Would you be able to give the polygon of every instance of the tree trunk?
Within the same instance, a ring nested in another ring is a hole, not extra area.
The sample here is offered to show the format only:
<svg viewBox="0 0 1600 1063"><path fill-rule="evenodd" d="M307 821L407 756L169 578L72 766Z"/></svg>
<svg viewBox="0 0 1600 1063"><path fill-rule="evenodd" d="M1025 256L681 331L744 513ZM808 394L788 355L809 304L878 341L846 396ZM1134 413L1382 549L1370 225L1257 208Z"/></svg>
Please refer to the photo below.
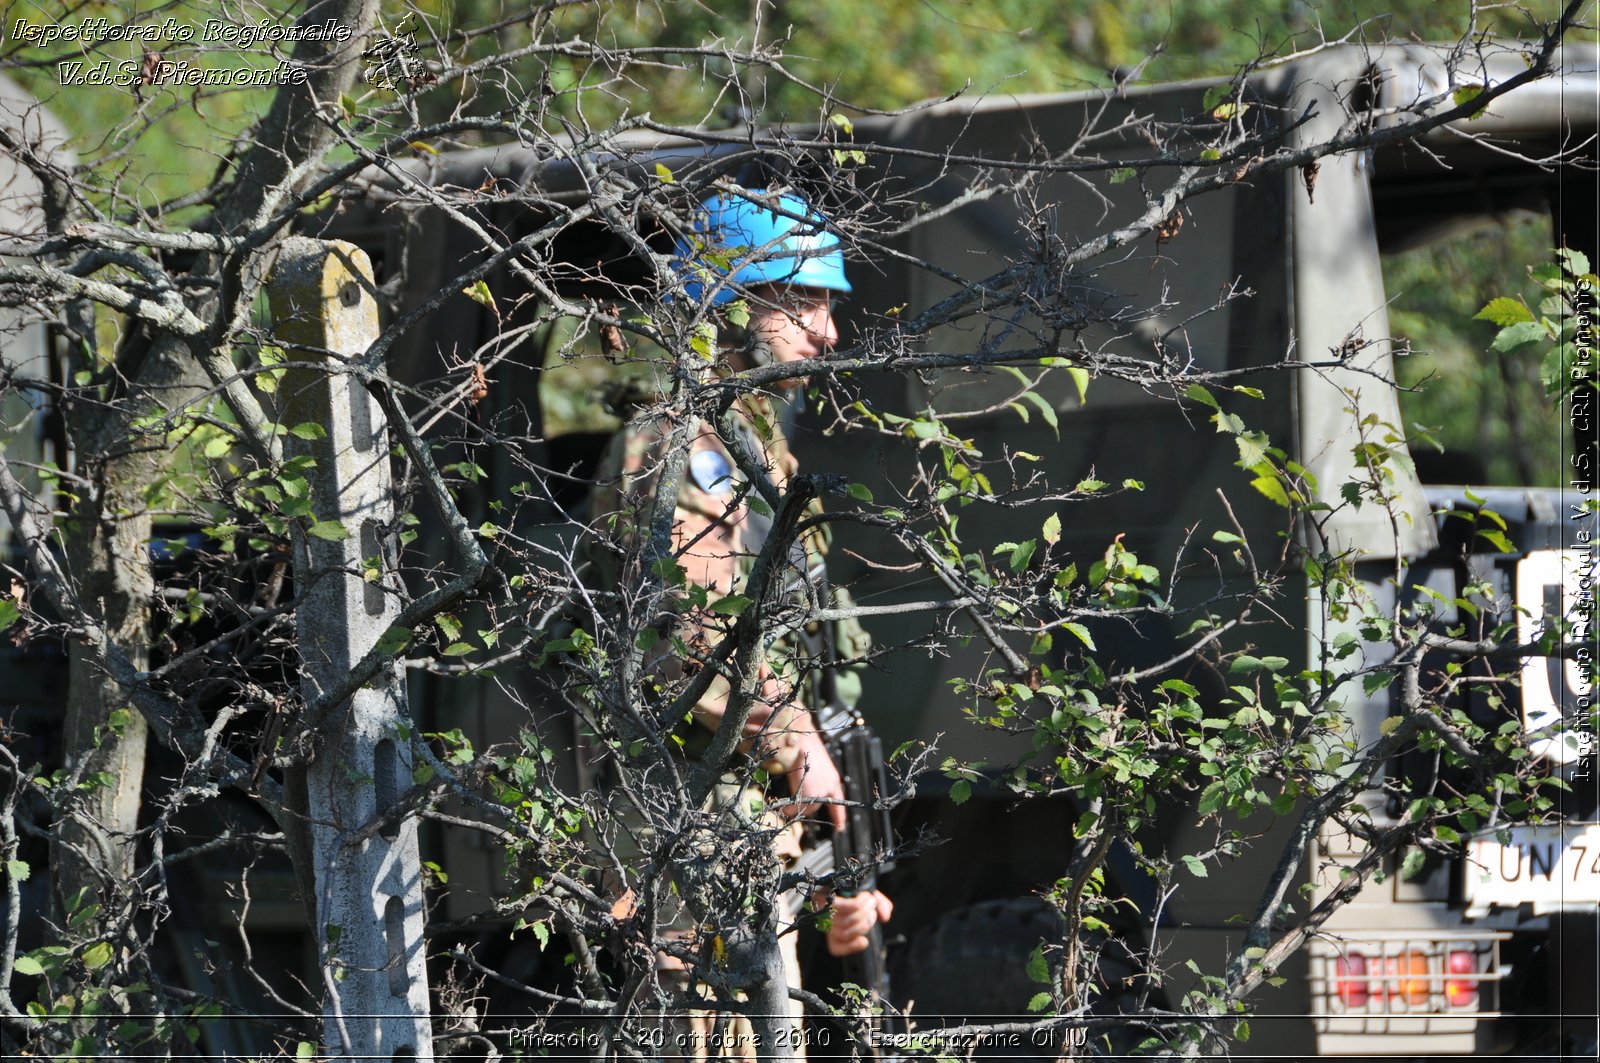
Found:
<svg viewBox="0 0 1600 1063"><path fill-rule="evenodd" d="M131 427L141 416L179 407L192 393L193 362L183 345L159 341L147 353L139 387L112 408L82 403L71 412L81 477L77 500L63 526L68 566L79 599L109 637L124 648L139 669L148 667L153 579L149 561L152 522L146 492L157 479L166 456L160 437L140 437ZM118 887L127 885L133 871L148 727L142 715L129 709L128 696L101 665L102 647L73 642L70 649L69 690L63 740L68 763L80 785L60 811L52 858L58 900L68 912L83 903L102 904L102 916L111 917Z"/></svg>

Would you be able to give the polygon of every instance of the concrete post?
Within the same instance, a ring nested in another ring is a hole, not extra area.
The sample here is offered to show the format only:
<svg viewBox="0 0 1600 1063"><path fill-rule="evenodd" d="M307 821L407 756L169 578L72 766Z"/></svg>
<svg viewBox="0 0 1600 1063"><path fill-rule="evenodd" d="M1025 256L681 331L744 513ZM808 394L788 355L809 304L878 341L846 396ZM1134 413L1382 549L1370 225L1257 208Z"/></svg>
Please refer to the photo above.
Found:
<svg viewBox="0 0 1600 1063"><path fill-rule="evenodd" d="M304 693L310 701L346 674L391 625L398 610L398 579L384 556L384 531L393 517L388 441L382 409L367 390L339 366L365 350L379 333L369 258L352 244L293 238L284 243L269 289L277 339L290 362L319 364L286 373L280 384L286 456L309 455L316 464L305 473L312 509L294 536L294 580L303 600L296 613ZM407 817L361 833L404 794L413 780L404 690L398 668L360 691L327 719L305 776L320 962L325 992L323 1043L328 1056L375 1060L432 1059L429 988L425 965L423 896L415 818Z"/></svg>

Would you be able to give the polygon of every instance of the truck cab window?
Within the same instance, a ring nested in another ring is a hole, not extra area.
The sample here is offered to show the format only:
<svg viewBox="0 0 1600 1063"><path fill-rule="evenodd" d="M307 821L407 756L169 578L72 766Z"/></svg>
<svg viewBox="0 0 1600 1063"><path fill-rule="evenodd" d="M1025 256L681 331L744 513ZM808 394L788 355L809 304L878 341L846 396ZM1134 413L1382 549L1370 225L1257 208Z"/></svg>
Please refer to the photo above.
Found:
<svg viewBox="0 0 1600 1063"><path fill-rule="evenodd" d="M1383 265L1402 410L1418 471L1424 481L1555 486L1560 483L1560 413L1539 379L1541 350L1531 345L1502 355L1488 350L1497 328L1473 316L1495 296L1523 297L1536 309L1539 292L1528 278L1528 267L1549 261L1553 244L1549 215L1517 209L1497 217L1465 216L1441 238L1385 256ZM1439 444L1430 446L1423 431Z"/></svg>

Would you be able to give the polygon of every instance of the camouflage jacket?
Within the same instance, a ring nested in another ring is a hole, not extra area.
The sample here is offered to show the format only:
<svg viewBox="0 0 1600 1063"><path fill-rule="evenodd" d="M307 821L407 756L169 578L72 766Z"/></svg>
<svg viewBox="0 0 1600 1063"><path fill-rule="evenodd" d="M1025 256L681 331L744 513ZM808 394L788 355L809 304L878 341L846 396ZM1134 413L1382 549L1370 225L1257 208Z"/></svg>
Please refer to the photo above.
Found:
<svg viewBox="0 0 1600 1063"><path fill-rule="evenodd" d="M683 608L678 634L693 651L714 646L732 618L714 607L722 599L742 593L754 560L765 541L770 515L746 480L714 426L701 421L696 427L676 503L672 533L673 558L682 569L685 587L704 586L706 606ZM589 509L593 528L605 545L591 552L592 584L614 590L627 585L626 566L639 564L642 541L673 426L665 418L637 417L612 438L597 468ZM735 407L735 418L747 450L753 451L770 481L781 491L798 468L773 405L766 396L748 396ZM806 528L789 573L790 590L809 611L844 595L828 590L821 576L829 539L824 525L816 523ZM807 676L816 673L805 659L804 640L790 635L774 640L766 661L778 687L806 706L816 697ZM679 733L690 756L706 744L728 693L727 679L718 676L696 706L693 718L703 726ZM839 657L849 659L863 656L869 644L860 626L851 621L832 632ZM665 644L652 651L652 673L671 680L684 674L682 663ZM835 674L840 695L852 703L859 686L853 674ZM821 513L820 503L812 502L812 514Z"/></svg>

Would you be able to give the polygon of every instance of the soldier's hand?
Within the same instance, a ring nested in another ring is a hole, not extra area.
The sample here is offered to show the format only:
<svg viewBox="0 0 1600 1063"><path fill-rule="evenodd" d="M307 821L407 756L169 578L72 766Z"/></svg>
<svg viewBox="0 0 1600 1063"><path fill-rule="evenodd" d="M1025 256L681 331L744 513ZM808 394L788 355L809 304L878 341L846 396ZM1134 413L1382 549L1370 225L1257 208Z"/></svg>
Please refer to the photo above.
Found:
<svg viewBox="0 0 1600 1063"><path fill-rule="evenodd" d="M761 688L751 704L743 726L743 739L738 747L741 753L759 749L763 768L773 775L787 774L799 761L804 733L815 729L806 710L792 699L792 690L782 683L763 664ZM727 709L729 693L727 682L720 679L713 680L712 688L692 709L696 722L713 733L720 728Z"/></svg>
<svg viewBox="0 0 1600 1063"><path fill-rule="evenodd" d="M821 808L836 831L846 829L847 811L843 804L845 797L842 778L819 734L814 730L803 733L798 762L786 774L791 794L798 800L784 809L790 817L815 815Z"/></svg>
<svg viewBox="0 0 1600 1063"><path fill-rule="evenodd" d="M832 921L826 936L827 947L830 954L836 957L846 957L866 950L870 943L868 935L877 924L886 922L892 917L893 905L886 895L877 891L869 891L848 897L834 897L832 905Z"/></svg>
<svg viewBox="0 0 1600 1063"><path fill-rule="evenodd" d="M787 735L806 710L793 700L793 692L763 665L761 687L752 705L745 723L744 732L747 737L753 737L765 731L770 735Z"/></svg>

